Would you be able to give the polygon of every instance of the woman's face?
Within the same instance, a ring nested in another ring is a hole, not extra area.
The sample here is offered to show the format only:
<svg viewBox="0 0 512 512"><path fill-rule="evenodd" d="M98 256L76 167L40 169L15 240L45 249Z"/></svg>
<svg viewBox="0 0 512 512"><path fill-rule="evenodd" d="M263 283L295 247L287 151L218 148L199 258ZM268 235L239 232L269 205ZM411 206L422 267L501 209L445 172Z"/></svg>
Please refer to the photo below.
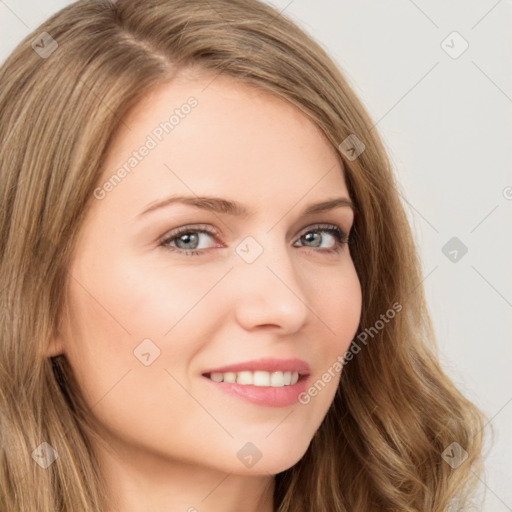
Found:
<svg viewBox="0 0 512 512"><path fill-rule="evenodd" d="M361 308L360 285L347 244L337 242L336 228L348 235L353 222L353 209L342 201L334 208L305 213L314 205L339 198L350 201L340 158L317 127L296 107L267 93L223 76L176 80L147 97L129 113L111 145L91 209L87 214L69 270L69 305L59 339L52 343L51 354L65 353L104 439L131 464L152 458L168 463L189 464L243 474L276 474L294 465L303 455L331 405L340 379L339 364L357 330ZM218 371L210 378L204 373L241 363L244 373ZM188 196L189 202L164 202L172 196ZM273 359L253 368L246 362ZM248 211L243 215L229 204L235 203ZM302 374L293 386L293 371ZM306 393L318 380L316 393ZM217 201L198 200L204 196L215 197ZM228 382L240 377L239 385Z"/></svg>

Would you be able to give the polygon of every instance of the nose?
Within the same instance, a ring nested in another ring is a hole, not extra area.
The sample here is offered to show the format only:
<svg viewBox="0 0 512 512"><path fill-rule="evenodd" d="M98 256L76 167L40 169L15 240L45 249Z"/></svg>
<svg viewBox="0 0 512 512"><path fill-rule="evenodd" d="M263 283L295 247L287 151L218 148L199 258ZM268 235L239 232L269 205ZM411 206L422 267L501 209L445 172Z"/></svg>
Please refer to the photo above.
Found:
<svg viewBox="0 0 512 512"><path fill-rule="evenodd" d="M296 332L304 325L307 320L310 309L304 288L307 284L307 280L302 279L293 263L293 258L286 248L272 249L265 247L262 254L251 264L243 260L238 261L233 273L232 278L236 279L236 291L234 295L235 311L236 318L240 325L247 330L273 327L279 330L281 335Z"/></svg>

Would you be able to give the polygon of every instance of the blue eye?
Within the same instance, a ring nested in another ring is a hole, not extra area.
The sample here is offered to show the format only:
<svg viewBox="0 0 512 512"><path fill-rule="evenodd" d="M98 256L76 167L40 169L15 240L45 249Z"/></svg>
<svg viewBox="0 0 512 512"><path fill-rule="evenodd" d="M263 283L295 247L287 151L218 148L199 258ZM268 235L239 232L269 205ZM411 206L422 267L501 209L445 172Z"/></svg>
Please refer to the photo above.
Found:
<svg viewBox="0 0 512 512"><path fill-rule="evenodd" d="M211 237L218 237L218 233L205 225L198 226L184 226L173 231L160 242L159 246L171 251L180 253L187 256L199 256L206 254L206 248L199 248L198 246L201 239L201 235L207 235ZM315 248L319 248L320 252L331 253L338 253L342 251L343 247L349 243L348 237L344 231L336 225L329 224L310 226L299 238L301 246ZM334 245L326 248L321 246L324 240L325 232L334 239ZM312 242L317 245L307 246L303 243L310 243Z"/></svg>
<svg viewBox="0 0 512 512"><path fill-rule="evenodd" d="M163 247L172 251L178 251L185 255L199 255L204 254L204 250L199 252L197 246L201 234L206 234L212 237L217 236L217 233L209 229L205 226L199 226L195 228L187 226L179 228L169 234L160 244ZM175 245L167 245L172 243ZM192 244L192 248L188 246Z"/></svg>
<svg viewBox="0 0 512 512"><path fill-rule="evenodd" d="M301 236L298 240L306 239L312 242L317 242L322 243L323 237L317 235L320 233L328 233L335 241L334 246L326 249L324 247L324 251L334 253L340 252L343 248L349 242L348 237L342 229L335 225L326 224L328 225L321 225L313 226L313 228L308 228L308 231Z"/></svg>

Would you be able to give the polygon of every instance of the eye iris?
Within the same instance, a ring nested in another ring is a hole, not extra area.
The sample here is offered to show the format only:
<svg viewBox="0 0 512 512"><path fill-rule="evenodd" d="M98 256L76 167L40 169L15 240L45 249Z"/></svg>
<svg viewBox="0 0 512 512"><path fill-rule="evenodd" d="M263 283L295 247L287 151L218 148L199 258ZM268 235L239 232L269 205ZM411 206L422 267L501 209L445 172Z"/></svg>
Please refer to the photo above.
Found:
<svg viewBox="0 0 512 512"><path fill-rule="evenodd" d="M305 235L304 234L304 238L308 241L313 241L313 238L316 237L318 243L313 246L315 247L319 247L321 244L321 234L312 232Z"/></svg>
<svg viewBox="0 0 512 512"><path fill-rule="evenodd" d="M184 247L180 247L180 242L184 242L185 244L190 243L191 240L197 244L198 238L198 234L196 233L187 233L180 235L176 240L176 242L179 248L188 249L192 249L197 247L187 247L189 246Z"/></svg>

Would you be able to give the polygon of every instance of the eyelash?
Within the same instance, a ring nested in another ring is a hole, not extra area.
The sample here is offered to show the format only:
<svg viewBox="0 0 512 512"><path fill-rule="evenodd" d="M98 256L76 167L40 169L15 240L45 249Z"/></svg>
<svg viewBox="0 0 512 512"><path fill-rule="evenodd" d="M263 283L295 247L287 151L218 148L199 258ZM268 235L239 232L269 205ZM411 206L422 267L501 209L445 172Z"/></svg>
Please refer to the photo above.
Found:
<svg viewBox="0 0 512 512"><path fill-rule="evenodd" d="M159 246L167 250L174 252L178 252L186 256L199 256L204 255L207 249L195 250L188 250L166 245L177 239L184 234L207 233L213 237L217 237L218 233L203 225L198 226L186 226L177 229L160 241ZM345 245L349 245L349 238L343 230L337 226L332 224L320 224L309 227L298 239L312 232L326 232L335 237L335 248L331 249L319 249L320 252L332 254L340 253Z"/></svg>

